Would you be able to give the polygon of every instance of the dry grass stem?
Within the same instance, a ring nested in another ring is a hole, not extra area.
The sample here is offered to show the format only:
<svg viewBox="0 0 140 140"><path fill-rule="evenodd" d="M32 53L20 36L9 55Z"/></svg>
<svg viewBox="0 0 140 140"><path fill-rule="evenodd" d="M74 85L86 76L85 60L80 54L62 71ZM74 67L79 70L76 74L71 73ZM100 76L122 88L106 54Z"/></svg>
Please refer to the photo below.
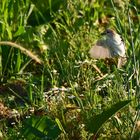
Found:
<svg viewBox="0 0 140 140"><path fill-rule="evenodd" d="M0 45L5 45L13 47L18 49L22 51L21 52L28 56L37 62L37 63L42 64L42 60L39 58L38 57L38 56L34 54L30 51L18 44L8 41L0 41Z"/></svg>

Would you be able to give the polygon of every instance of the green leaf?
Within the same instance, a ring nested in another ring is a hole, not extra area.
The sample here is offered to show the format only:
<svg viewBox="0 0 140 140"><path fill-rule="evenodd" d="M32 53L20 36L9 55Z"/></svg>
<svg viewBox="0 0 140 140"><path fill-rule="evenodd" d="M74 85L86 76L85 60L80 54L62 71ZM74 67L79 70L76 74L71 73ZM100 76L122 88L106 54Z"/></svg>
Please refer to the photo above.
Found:
<svg viewBox="0 0 140 140"><path fill-rule="evenodd" d="M86 126L89 132L90 131L92 133L97 134L99 130L106 121L117 112L131 102L131 100L127 100L125 101L121 101L111 106L112 107L108 109L103 111L102 113L97 115L94 117L92 117L88 118L87 122L87 126Z"/></svg>
<svg viewBox="0 0 140 140"><path fill-rule="evenodd" d="M25 28L23 26L19 26L18 29L14 35L14 37L20 36L21 34L25 33Z"/></svg>
<svg viewBox="0 0 140 140"><path fill-rule="evenodd" d="M44 138L52 139L56 139L60 133L61 132L57 124L52 119L47 116L39 117L33 116L30 118L25 120L24 125L24 126L21 133L25 136L24 137L30 140L30 139L39 138L43 139Z"/></svg>

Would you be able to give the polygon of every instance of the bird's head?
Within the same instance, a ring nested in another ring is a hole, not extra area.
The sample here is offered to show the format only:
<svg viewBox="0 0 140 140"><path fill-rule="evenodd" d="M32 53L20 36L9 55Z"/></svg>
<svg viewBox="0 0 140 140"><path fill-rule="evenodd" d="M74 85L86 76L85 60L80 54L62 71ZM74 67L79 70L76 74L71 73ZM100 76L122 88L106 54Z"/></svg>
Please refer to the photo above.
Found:
<svg viewBox="0 0 140 140"><path fill-rule="evenodd" d="M106 29L104 33L101 34L104 35L109 42L113 42L119 44L123 41L122 40L121 36L112 29Z"/></svg>
<svg viewBox="0 0 140 140"><path fill-rule="evenodd" d="M102 33L102 35L106 35L107 37L112 38L116 35L116 32L112 29L106 29L105 32Z"/></svg>

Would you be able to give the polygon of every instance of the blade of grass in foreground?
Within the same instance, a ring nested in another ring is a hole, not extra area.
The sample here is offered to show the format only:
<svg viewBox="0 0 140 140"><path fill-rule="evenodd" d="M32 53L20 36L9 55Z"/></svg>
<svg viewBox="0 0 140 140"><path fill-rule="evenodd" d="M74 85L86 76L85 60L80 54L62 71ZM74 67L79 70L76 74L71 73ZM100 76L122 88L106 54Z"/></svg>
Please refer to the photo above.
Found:
<svg viewBox="0 0 140 140"><path fill-rule="evenodd" d="M131 100L127 100L125 101L121 101L111 106L112 107L104 111L100 114L99 114L94 117L88 118L87 124L86 128L87 126L88 131L95 134L96 135L104 123L112 116L121 109L131 102Z"/></svg>

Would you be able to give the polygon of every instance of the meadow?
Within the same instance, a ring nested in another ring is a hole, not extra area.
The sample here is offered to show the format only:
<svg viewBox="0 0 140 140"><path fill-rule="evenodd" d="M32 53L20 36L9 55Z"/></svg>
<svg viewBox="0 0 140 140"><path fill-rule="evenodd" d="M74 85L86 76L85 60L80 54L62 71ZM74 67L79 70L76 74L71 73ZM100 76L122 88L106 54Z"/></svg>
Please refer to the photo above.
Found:
<svg viewBox="0 0 140 140"><path fill-rule="evenodd" d="M83 0L76 1L72 0L19 0L15 1L11 0L2 0L0 3L0 90L0 139L5 140L97 140L136 140L140 138L140 73L139 69L140 61L140 49L139 45L140 41L140 2L136 0ZM114 65L109 66L102 60L97 60L90 58L89 51L95 42L101 37L101 33L108 28L113 29L122 36L126 46L127 63L122 68L118 68Z"/></svg>

